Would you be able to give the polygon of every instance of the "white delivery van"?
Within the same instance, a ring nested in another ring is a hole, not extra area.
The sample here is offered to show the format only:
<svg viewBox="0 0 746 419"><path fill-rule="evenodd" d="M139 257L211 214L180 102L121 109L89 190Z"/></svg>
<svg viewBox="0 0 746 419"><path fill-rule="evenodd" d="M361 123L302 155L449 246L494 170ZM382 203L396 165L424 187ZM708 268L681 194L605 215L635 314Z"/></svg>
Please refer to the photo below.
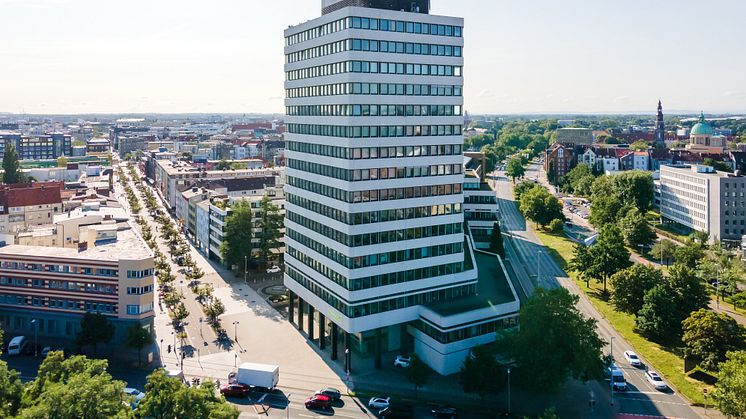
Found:
<svg viewBox="0 0 746 419"><path fill-rule="evenodd" d="M279 381L279 366L253 363L242 363L239 367L234 379L239 383L255 387L259 387L271 390L275 388Z"/></svg>
<svg viewBox="0 0 746 419"><path fill-rule="evenodd" d="M28 339L24 336L15 336L10 342L8 346L8 355L11 356L18 355L22 354L28 344Z"/></svg>

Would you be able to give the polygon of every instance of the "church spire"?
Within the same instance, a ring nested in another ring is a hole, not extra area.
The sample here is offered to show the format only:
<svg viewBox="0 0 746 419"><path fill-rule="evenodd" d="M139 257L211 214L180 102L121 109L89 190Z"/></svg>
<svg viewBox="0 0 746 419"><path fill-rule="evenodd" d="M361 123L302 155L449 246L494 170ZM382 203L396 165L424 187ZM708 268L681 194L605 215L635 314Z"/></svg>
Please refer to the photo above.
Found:
<svg viewBox="0 0 746 419"><path fill-rule="evenodd" d="M655 145L658 147L665 147L665 127L661 100L659 99L655 124Z"/></svg>

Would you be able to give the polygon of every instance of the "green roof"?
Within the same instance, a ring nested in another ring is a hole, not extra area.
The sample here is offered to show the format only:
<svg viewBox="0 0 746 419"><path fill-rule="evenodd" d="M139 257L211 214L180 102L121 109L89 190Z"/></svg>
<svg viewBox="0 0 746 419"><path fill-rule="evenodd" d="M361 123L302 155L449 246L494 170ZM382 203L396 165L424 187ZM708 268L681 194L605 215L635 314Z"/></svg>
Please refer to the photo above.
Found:
<svg viewBox="0 0 746 419"><path fill-rule="evenodd" d="M714 131L710 124L705 120L703 112L702 112L699 119L698 123L694 125L689 135L703 135L710 136L714 135Z"/></svg>

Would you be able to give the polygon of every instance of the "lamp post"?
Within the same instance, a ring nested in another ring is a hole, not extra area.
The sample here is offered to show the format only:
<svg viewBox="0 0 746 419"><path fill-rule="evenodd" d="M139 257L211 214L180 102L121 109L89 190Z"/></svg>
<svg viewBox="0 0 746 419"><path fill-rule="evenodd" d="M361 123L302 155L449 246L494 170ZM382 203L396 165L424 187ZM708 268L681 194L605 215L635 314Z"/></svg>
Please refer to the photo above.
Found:
<svg viewBox="0 0 746 419"><path fill-rule="evenodd" d="M538 286L540 282L541 270L541 257L542 251L539 250L537 254L537 284Z"/></svg>
<svg viewBox="0 0 746 419"><path fill-rule="evenodd" d="M719 270L720 269L716 270L716 305L717 309L719 309L720 295L719 286L720 288L719 274Z"/></svg>
<svg viewBox="0 0 746 419"><path fill-rule="evenodd" d="M31 323L33 325L34 331L34 357L38 357L37 335L37 331L38 329L37 324L37 320L32 318Z"/></svg>
<svg viewBox="0 0 746 419"><path fill-rule="evenodd" d="M233 321L234 329L234 339L237 343L238 342L237 331L237 326L239 323L239 321Z"/></svg>
<svg viewBox="0 0 746 419"><path fill-rule="evenodd" d="M510 367L508 367L508 415L510 415Z"/></svg>
<svg viewBox="0 0 746 419"><path fill-rule="evenodd" d="M613 407L614 403L614 385L613 376L611 376L610 379L610 384L611 394L610 403ZM613 352L613 344L614 336L611 336L610 343L610 355L612 363L613 363L614 359Z"/></svg>
<svg viewBox="0 0 746 419"><path fill-rule="evenodd" d="M292 393L289 393L286 397L287 401L286 412L286 419L289 419L290 401L290 397L292 396Z"/></svg>
<svg viewBox="0 0 746 419"><path fill-rule="evenodd" d="M247 265L248 257L246 254L244 258L245 259L244 274L244 280L246 283L247 279Z"/></svg>
<svg viewBox="0 0 746 419"><path fill-rule="evenodd" d="M237 354L234 354L234 369L237 368Z"/></svg>
<svg viewBox="0 0 746 419"><path fill-rule="evenodd" d="M159 342L159 352L162 365L163 364L163 360L162 349L163 338L161 338Z"/></svg>
<svg viewBox="0 0 746 419"><path fill-rule="evenodd" d="M199 318L200 328L200 335L203 339L203 326L202 328L203 322L203 318L201 317Z"/></svg>

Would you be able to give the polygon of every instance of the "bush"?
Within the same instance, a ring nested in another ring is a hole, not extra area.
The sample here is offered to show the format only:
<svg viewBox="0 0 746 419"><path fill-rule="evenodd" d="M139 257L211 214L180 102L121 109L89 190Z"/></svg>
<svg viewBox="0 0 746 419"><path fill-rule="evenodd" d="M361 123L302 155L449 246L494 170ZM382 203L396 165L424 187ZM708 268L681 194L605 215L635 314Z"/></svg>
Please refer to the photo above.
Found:
<svg viewBox="0 0 746 419"><path fill-rule="evenodd" d="M562 234L564 230L564 224L563 220L556 218L549 223L548 228L551 233L556 234Z"/></svg>

